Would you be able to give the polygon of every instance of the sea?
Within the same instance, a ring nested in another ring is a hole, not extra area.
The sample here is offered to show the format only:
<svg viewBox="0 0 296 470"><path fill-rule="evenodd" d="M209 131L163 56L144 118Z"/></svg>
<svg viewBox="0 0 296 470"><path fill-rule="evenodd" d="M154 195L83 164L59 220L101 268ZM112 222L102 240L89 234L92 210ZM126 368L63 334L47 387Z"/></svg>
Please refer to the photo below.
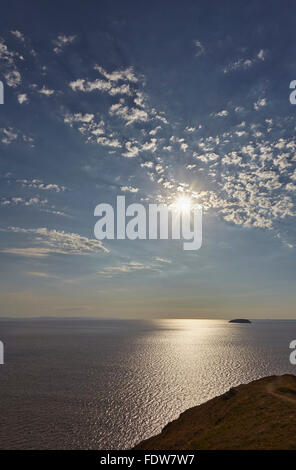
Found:
<svg viewBox="0 0 296 470"><path fill-rule="evenodd" d="M0 366L0 449L128 449L142 440L158 433L169 422L175 419L184 411L225 392L231 387L269 375L296 374L296 366L290 363L289 358L292 351L289 347L292 340L296 339L296 320L255 320L250 324L229 323L225 320L166 319L162 320L29 319L1 319L0 324L0 339L4 344L4 364Z"/></svg>

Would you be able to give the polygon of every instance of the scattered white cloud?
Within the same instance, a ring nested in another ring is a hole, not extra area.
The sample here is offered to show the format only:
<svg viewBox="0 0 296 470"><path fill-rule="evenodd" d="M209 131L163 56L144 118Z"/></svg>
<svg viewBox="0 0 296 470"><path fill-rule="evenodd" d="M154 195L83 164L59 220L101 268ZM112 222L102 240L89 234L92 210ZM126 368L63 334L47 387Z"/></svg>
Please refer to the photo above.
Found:
<svg viewBox="0 0 296 470"><path fill-rule="evenodd" d="M34 147L34 139L31 137L24 134L23 133L22 139L23 137L23 141L27 143L30 147Z"/></svg>
<svg viewBox="0 0 296 470"><path fill-rule="evenodd" d="M161 128L161 126L157 126L156 128L152 129L149 133L149 134L154 136L154 135L158 134L157 133Z"/></svg>
<svg viewBox="0 0 296 470"><path fill-rule="evenodd" d="M132 142L128 141L125 143L126 151L123 153L122 154L123 156L128 158L132 158L136 157L139 153L140 149Z"/></svg>
<svg viewBox="0 0 296 470"><path fill-rule="evenodd" d="M86 137L86 143L98 144L106 147L110 147L109 153L116 153L117 149L121 149L121 156L128 158L132 158L136 157L141 153L147 152L154 153L158 148L158 144L161 139L155 136L161 129L163 124L167 125L167 119L163 113L148 105L148 100L141 88L145 87L144 76L137 77L132 67L110 71L106 71L101 65L97 65L93 68L100 74L100 77L93 80L85 78L79 78L70 82L69 85L74 92L90 93L96 91L109 94L113 97L120 95L118 101L108 104L108 115L104 120L97 124L93 118L90 122L81 121L81 126L77 128L79 132ZM131 134L129 138L124 137L122 132L118 131L121 123L116 123L116 118L123 121L126 126L130 127L129 134ZM71 126L79 120L69 113L64 120ZM155 126L155 120L162 122L162 125ZM186 143L185 142L182 147L185 152ZM151 126L150 130L143 127L147 126ZM132 136L135 131L137 137ZM110 132L110 128L116 129ZM148 134L151 138L147 139Z"/></svg>
<svg viewBox="0 0 296 470"><path fill-rule="evenodd" d="M196 54L194 55L198 56L202 55L205 51L205 47L204 46L199 40L195 40L194 43L194 44L196 48Z"/></svg>
<svg viewBox="0 0 296 470"><path fill-rule="evenodd" d="M137 193L139 190L140 189L135 187L129 186L121 186L121 191L126 192Z"/></svg>
<svg viewBox="0 0 296 470"><path fill-rule="evenodd" d="M153 168L153 164L154 165L152 161L148 161L141 163L141 164L140 166L144 168Z"/></svg>
<svg viewBox="0 0 296 470"><path fill-rule="evenodd" d="M38 93L46 96L50 96L54 94L55 92L55 90L49 89L45 86L44 85L41 89L37 90Z"/></svg>
<svg viewBox="0 0 296 470"><path fill-rule="evenodd" d="M125 121L127 125L131 125L135 122L147 122L148 120L148 115L146 111L142 109L134 108L130 108L126 105L121 104L123 103L118 103L111 106L109 112L111 116L116 116L121 118Z"/></svg>
<svg viewBox="0 0 296 470"><path fill-rule="evenodd" d="M5 145L9 145L18 139L19 137L30 146L32 147L33 145L34 139L31 137L21 133L20 131L14 128L10 127L8 128L0 128L0 141Z"/></svg>
<svg viewBox="0 0 296 470"><path fill-rule="evenodd" d="M262 48L257 55L258 58L263 61L265 58L265 52Z"/></svg>
<svg viewBox="0 0 296 470"><path fill-rule="evenodd" d="M55 46L53 50L54 50L55 53L60 54L66 46L67 46L74 42L76 38L76 35L71 35L67 36L63 34L59 34L57 38L58 39L56 39L52 41Z"/></svg>
<svg viewBox="0 0 296 470"><path fill-rule="evenodd" d="M69 124L72 125L74 121L75 122L81 122L88 123L92 121L94 117L94 114L88 113L84 114L80 113L76 113L72 114L67 114L64 118L64 122Z"/></svg>
<svg viewBox="0 0 296 470"><path fill-rule="evenodd" d="M2 143L6 145L8 145L18 138L18 133L15 129L11 128L2 128L1 130L0 128L0 133L1 137L0 138Z"/></svg>
<svg viewBox="0 0 296 470"><path fill-rule="evenodd" d="M97 139L97 143L102 144L100 145L116 148L121 148L121 144L119 140L115 138L110 138L103 136L105 137L98 137Z"/></svg>
<svg viewBox="0 0 296 470"><path fill-rule="evenodd" d="M256 111L265 106L266 106L267 102L265 98L260 98L262 99L258 99L254 104L254 108Z"/></svg>
<svg viewBox="0 0 296 470"><path fill-rule="evenodd" d="M120 95L126 95L131 96L133 93L129 84L123 84L119 86L113 84L113 82L100 79L96 79L92 81L89 81L85 79L77 79L77 80L70 82L69 85L73 91L77 91L89 93L95 91L95 90L103 92L108 92L111 96Z"/></svg>
<svg viewBox="0 0 296 470"><path fill-rule="evenodd" d="M216 114L213 115L216 117L225 117L229 115L227 114L229 114L227 110L221 110L221 111L216 113Z"/></svg>
<svg viewBox="0 0 296 470"><path fill-rule="evenodd" d="M48 203L48 199L41 199L37 194L37 196L27 199L22 198L24 197L19 197L3 198L1 201L1 205L4 206L16 205L33 206L42 206Z"/></svg>
<svg viewBox="0 0 296 470"><path fill-rule="evenodd" d="M196 164L187 164L186 167L186 169L190 170L195 168L196 166Z"/></svg>
<svg viewBox="0 0 296 470"><path fill-rule="evenodd" d="M8 86L14 88L21 84L22 79L21 75L18 69L18 61L22 61L25 59L17 52L13 51L8 48L3 39L0 38L0 60L2 72Z"/></svg>
<svg viewBox="0 0 296 470"><path fill-rule="evenodd" d="M120 70L116 70L110 73L109 73L102 67L98 65L95 65L94 68L95 70L99 71L102 76L106 79L111 81L112 82L122 81L126 81L134 83L138 83L138 79L135 75L132 67Z"/></svg>
<svg viewBox="0 0 296 470"><path fill-rule="evenodd" d="M26 93L20 93L22 94L18 94L17 97L19 104L28 103L29 99L28 101L28 97Z"/></svg>
<svg viewBox="0 0 296 470"><path fill-rule="evenodd" d="M18 30L13 30L12 29L11 34L18 39L23 42L25 41L25 37L24 37L23 33L22 33Z"/></svg>
<svg viewBox="0 0 296 470"><path fill-rule="evenodd" d="M20 73L16 70L10 70L5 73L4 74L4 75L7 85L14 88L20 85L21 81L21 77Z"/></svg>

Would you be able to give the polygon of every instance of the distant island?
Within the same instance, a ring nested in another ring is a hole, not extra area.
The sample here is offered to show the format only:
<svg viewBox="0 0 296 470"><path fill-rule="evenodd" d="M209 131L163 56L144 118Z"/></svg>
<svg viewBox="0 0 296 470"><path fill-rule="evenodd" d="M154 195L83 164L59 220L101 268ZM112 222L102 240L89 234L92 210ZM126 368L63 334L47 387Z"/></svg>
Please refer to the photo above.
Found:
<svg viewBox="0 0 296 470"><path fill-rule="evenodd" d="M136 450L201 450L227 449L240 450L261 449L265 450L278 449L296 449L296 375L284 375L267 377L232 388L224 394L198 406L191 408L181 414L179 418L165 426L160 434L143 441L135 446Z"/></svg>
<svg viewBox="0 0 296 470"><path fill-rule="evenodd" d="M228 321L230 322L228 323L251 323L251 321L247 319L233 319Z"/></svg>

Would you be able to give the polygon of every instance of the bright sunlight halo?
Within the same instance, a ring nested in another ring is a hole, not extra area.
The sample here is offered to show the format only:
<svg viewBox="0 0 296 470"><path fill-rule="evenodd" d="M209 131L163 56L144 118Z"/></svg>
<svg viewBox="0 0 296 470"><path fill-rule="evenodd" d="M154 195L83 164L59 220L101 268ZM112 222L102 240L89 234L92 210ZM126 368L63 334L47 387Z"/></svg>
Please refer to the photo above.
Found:
<svg viewBox="0 0 296 470"><path fill-rule="evenodd" d="M189 212L191 207L191 200L189 197L185 196L181 196L177 198L174 203L174 206L178 212L185 213Z"/></svg>

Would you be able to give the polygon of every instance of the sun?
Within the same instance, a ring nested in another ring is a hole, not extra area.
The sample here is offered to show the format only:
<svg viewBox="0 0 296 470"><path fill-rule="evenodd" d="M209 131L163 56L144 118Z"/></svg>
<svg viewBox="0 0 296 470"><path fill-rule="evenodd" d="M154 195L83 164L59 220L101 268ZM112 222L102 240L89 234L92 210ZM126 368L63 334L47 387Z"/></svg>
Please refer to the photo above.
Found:
<svg viewBox="0 0 296 470"><path fill-rule="evenodd" d="M173 205L178 212L182 213L186 213L190 212L191 206L191 199L187 196L179 196L175 201Z"/></svg>

